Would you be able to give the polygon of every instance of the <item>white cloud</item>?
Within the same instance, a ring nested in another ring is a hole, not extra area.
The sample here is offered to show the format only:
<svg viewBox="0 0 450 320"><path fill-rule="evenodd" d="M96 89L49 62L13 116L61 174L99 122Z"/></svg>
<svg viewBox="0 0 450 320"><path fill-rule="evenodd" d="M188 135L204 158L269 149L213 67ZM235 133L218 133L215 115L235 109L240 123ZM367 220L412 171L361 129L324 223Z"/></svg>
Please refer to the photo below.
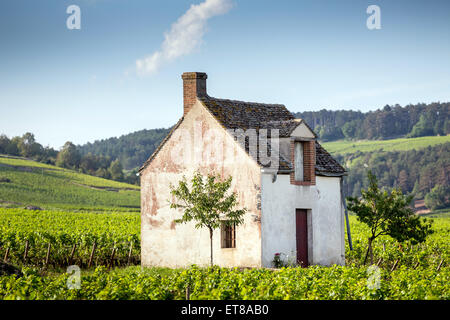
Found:
<svg viewBox="0 0 450 320"><path fill-rule="evenodd" d="M161 49L146 57L136 61L136 69L139 74L151 74L156 73L163 64L171 61L177 58L190 53L200 44L206 28L206 24L209 19L215 16L224 14L230 10L232 6L231 0L207 0L197 5L192 5L171 27L170 31L164 34L165 39L161 45Z"/></svg>

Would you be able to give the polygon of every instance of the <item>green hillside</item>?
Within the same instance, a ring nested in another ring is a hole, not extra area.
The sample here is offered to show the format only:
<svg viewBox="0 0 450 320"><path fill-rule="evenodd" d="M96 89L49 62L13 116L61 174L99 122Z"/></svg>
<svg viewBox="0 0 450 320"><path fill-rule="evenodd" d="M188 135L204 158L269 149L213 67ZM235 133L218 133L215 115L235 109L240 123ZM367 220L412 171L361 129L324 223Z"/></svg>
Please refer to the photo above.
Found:
<svg viewBox="0 0 450 320"><path fill-rule="evenodd" d="M381 185L388 188L399 187L404 193L413 194L416 200L423 200L429 195L430 199L438 194L432 192L433 188L441 186L445 188L449 187L448 169L450 164L450 140L448 136L442 137L427 137L412 139L400 139L380 141L366 141L358 143L341 141L328 144L324 144L326 149L330 151L338 162L345 166L349 174L344 180L344 192L346 196L352 196L356 197L360 195L360 190L368 187L367 171L371 170L378 178ZM443 197L438 197L445 202Z"/></svg>
<svg viewBox="0 0 450 320"><path fill-rule="evenodd" d="M381 150L386 151L405 151L414 149L419 150L427 147L450 142L450 135L445 136L430 136L414 138L403 138L387 140L365 140L357 141L341 140L322 143L323 147L332 154L345 154L354 153L358 151L363 152L369 152Z"/></svg>
<svg viewBox="0 0 450 320"><path fill-rule="evenodd" d="M22 158L0 155L0 206L7 207L22 207L32 205L47 209L105 210L112 211L138 211L140 206L140 197L139 186L132 185L96 177Z"/></svg>

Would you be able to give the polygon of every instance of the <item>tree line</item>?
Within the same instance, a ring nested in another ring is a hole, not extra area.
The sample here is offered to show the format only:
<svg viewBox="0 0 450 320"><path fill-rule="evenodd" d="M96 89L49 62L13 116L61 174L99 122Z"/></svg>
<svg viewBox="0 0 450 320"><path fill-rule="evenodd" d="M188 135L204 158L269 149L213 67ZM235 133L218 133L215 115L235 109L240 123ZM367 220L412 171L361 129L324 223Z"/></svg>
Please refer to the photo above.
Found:
<svg viewBox="0 0 450 320"><path fill-rule="evenodd" d="M124 168L128 170L131 170L141 166L150 156L169 132L170 129L160 128L158 129L142 130L119 137L115 137L96 141L79 146L78 149L83 156L89 153L118 159Z"/></svg>
<svg viewBox="0 0 450 320"><path fill-rule="evenodd" d="M302 112L294 113L295 117L304 119L308 124L316 133L321 141L332 141L341 139L356 140L366 139L370 140L377 139L387 139L401 137L418 137L423 136L446 135L450 133L450 102L442 103L441 102L426 104L412 104L402 107L397 104L393 106L387 105L383 108L365 113L359 111L337 110L339 111L326 110Z"/></svg>
<svg viewBox="0 0 450 320"><path fill-rule="evenodd" d="M0 154L5 154L15 156L20 156L35 160L40 162L78 171L87 174L113 180L126 182L134 184L138 184L137 170L132 170L125 173L121 162L117 159L109 156L95 155L89 152L83 155L75 145L71 141L66 142L62 148L58 151L48 146L44 147L36 141L34 134L28 132L21 136L16 136L9 139L4 133L0 137Z"/></svg>
<svg viewBox="0 0 450 320"><path fill-rule="evenodd" d="M26 133L21 136L16 136L10 139L4 134L0 135L0 154L4 154L16 156L20 156L33 159L45 163L53 163L57 156L58 152L50 147L44 147L35 140L34 134L30 133Z"/></svg>

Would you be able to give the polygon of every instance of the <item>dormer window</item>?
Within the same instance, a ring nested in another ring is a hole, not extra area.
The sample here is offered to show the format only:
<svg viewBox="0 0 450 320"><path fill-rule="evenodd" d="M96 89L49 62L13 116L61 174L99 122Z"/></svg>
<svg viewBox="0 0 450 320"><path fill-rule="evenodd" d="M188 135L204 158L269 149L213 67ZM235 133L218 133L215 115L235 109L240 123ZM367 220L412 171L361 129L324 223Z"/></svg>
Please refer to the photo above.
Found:
<svg viewBox="0 0 450 320"><path fill-rule="evenodd" d="M291 162L293 167L293 171L291 173L291 184L308 186L311 185L315 185L315 140L311 140L306 138L293 138L291 141Z"/></svg>

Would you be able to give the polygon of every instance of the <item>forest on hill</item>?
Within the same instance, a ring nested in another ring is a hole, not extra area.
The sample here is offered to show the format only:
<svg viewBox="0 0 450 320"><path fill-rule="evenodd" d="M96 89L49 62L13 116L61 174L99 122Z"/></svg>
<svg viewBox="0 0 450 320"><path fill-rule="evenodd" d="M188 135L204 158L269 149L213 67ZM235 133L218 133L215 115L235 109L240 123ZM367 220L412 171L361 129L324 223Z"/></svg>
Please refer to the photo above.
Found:
<svg viewBox="0 0 450 320"><path fill-rule="evenodd" d="M364 113L360 111L342 110L335 111L329 110L311 111L294 113L295 117L304 119L308 124L316 133L321 141L332 141L341 139L358 140L390 139L400 137L416 137L425 136L446 135L450 133L450 102L424 104L423 103L406 105L404 108L397 104L393 106L386 105L384 108Z"/></svg>
<svg viewBox="0 0 450 320"><path fill-rule="evenodd" d="M157 129L146 129L118 137L120 138L114 137L93 142L78 146L78 149L82 155L92 154L107 157L114 159L118 159L122 165L127 170L131 170L141 166L149 157L168 133L170 129L161 128Z"/></svg>
<svg viewBox="0 0 450 320"><path fill-rule="evenodd" d="M347 196L360 196L360 190L368 188L367 171L370 170L378 177L380 185L392 188L401 188L402 192L414 195L415 199L425 199L426 206L431 209L438 209L450 207L450 142L431 146L417 150L415 149L403 151L385 151L381 150L366 152L359 152L344 154L335 154L334 157L347 168L349 174L344 180L344 191Z"/></svg>

